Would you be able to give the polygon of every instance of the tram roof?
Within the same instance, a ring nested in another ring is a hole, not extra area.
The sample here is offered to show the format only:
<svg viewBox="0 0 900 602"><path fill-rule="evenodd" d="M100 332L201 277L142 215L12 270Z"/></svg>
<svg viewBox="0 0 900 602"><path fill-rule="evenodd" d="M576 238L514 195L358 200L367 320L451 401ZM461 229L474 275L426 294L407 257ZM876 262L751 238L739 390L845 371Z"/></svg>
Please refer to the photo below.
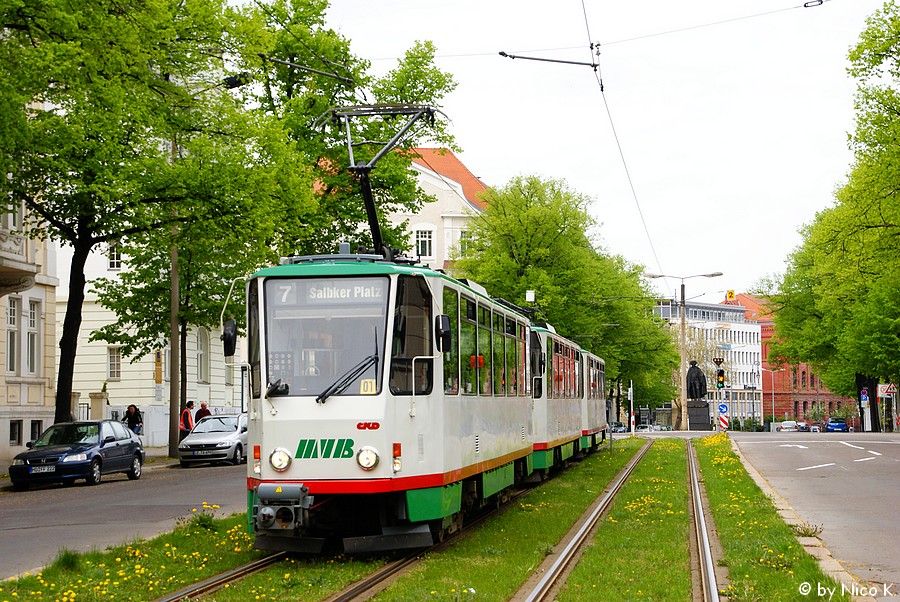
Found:
<svg viewBox="0 0 900 602"><path fill-rule="evenodd" d="M473 294L498 305L503 305L495 299L479 284L454 278L442 271L423 265L389 262L372 255L332 255L308 256L292 258L277 266L266 267L253 274L252 278L285 277L339 277L359 275L364 276L402 274L418 274L428 277L438 278L451 282ZM520 313L504 306L506 310L521 315Z"/></svg>

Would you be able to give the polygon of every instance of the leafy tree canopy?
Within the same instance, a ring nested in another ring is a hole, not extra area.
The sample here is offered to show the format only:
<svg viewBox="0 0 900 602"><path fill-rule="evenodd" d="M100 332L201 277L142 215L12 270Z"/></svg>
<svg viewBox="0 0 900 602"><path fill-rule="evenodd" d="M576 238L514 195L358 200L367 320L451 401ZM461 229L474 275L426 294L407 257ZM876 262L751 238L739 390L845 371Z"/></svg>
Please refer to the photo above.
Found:
<svg viewBox="0 0 900 602"><path fill-rule="evenodd" d="M896 143L900 130L900 97L897 93L900 75L896 57L900 55L900 14L894 2L887 3L870 18L858 44L851 51L849 73L857 79L857 127L850 141L856 157L846 183L837 191L835 204L819 213L811 224L804 229L802 245L790 256L789 267L774 297L778 342L771 347L777 361L806 362L815 368L828 388L850 396L857 390L857 375L896 382L900 375L900 307L895 298L900 279L900 198L897 193L900 182L900 148Z"/></svg>

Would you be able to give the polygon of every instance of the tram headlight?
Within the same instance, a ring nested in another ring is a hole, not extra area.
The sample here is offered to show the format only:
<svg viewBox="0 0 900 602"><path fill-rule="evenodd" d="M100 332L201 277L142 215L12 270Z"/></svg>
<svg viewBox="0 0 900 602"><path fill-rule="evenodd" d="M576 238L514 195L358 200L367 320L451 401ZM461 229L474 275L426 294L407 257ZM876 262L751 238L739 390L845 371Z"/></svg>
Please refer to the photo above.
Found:
<svg viewBox="0 0 900 602"><path fill-rule="evenodd" d="M291 463L291 455L285 448L277 448L270 454L269 461L273 469L279 472L283 472L288 469Z"/></svg>
<svg viewBox="0 0 900 602"><path fill-rule="evenodd" d="M379 459L379 456L377 452L374 448L366 446L361 448L357 453L356 458L358 465L364 470L368 471L374 469L378 463Z"/></svg>

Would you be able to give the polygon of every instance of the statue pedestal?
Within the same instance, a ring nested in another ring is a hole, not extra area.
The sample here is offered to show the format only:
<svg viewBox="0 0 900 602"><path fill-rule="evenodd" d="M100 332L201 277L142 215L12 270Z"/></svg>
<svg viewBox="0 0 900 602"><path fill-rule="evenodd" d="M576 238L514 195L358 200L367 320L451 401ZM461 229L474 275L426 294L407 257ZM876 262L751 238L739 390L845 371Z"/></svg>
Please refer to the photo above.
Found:
<svg viewBox="0 0 900 602"><path fill-rule="evenodd" d="M687 409L688 413L690 430L695 431L711 431L712 429L709 414L709 406L707 400L703 399L689 399L687 402Z"/></svg>

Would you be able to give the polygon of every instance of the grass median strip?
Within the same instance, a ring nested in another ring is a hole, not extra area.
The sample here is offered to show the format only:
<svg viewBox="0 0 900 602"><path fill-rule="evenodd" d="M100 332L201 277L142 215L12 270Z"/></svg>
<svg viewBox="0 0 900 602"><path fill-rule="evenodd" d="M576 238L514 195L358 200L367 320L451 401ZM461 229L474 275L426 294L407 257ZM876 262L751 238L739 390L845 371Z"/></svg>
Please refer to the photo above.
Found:
<svg viewBox="0 0 900 602"><path fill-rule="evenodd" d="M612 602L617 600L676 601L690 602L692 589L689 544L690 516L685 442L680 439L657 439L617 496L610 511L600 524L593 542L588 547L557 597L561 601L603 600Z"/></svg>
<svg viewBox="0 0 900 602"><path fill-rule="evenodd" d="M730 586L721 592L734 602L752 602L774 600L817 600L820 587L835 593L830 600L850 600L839 584L823 573L815 559L806 552L797 540L793 531L779 516L770 498L762 492L746 471L731 447L731 443L726 434L721 433L696 440L695 444L709 503L724 553L723 562L729 569Z"/></svg>

